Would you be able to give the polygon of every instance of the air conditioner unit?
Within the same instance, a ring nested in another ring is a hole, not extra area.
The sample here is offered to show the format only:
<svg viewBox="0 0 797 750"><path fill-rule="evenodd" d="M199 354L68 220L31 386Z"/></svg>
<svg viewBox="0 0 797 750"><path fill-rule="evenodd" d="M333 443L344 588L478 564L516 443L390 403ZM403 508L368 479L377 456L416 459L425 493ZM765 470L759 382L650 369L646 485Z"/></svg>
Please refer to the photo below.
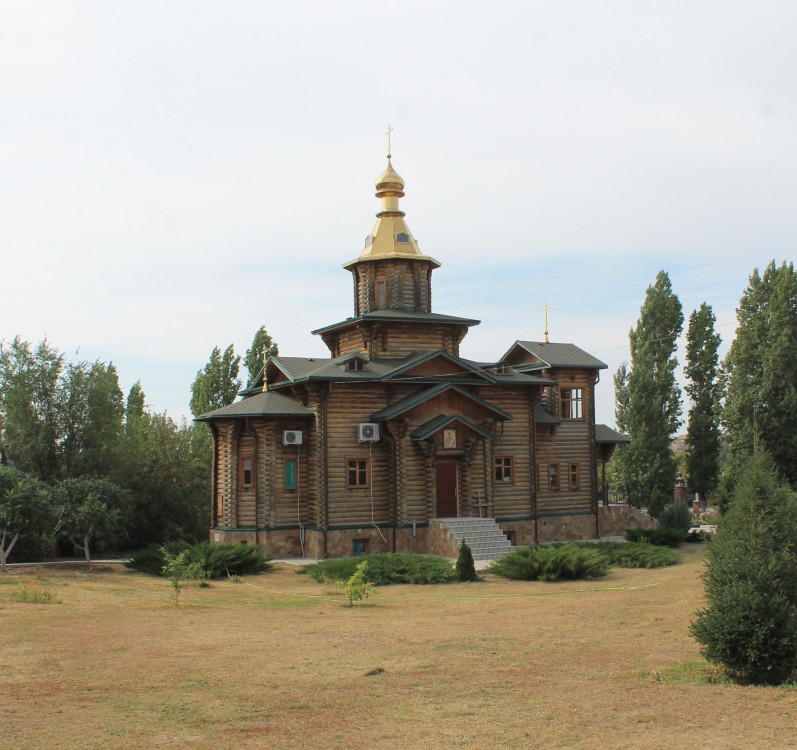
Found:
<svg viewBox="0 0 797 750"><path fill-rule="evenodd" d="M303 442L303 432L294 430L287 430L283 432L283 445L301 445Z"/></svg>
<svg viewBox="0 0 797 750"><path fill-rule="evenodd" d="M358 440L361 442L371 442L378 441L380 437L379 425L375 423L360 423L358 426Z"/></svg>

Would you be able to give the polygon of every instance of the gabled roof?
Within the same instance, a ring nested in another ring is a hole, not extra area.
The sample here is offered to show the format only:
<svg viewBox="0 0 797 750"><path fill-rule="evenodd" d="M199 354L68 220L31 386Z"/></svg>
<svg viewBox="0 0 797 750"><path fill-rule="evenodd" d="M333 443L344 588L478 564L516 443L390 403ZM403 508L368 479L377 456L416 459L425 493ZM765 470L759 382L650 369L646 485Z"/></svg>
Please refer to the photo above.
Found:
<svg viewBox="0 0 797 750"><path fill-rule="evenodd" d="M480 321L475 319L468 319L455 316L432 313L391 309L380 309L365 313L356 317L351 317L344 320L312 331L313 334L320 334L361 322L368 322L389 321L425 324L434 323L451 323L469 326L478 325Z"/></svg>
<svg viewBox="0 0 797 750"><path fill-rule="evenodd" d="M369 417L373 421L382 421L395 418L423 403L449 390L453 390L483 407L503 420L512 420L512 415L507 412L464 389L452 384L439 384L413 393L374 413Z"/></svg>
<svg viewBox="0 0 797 750"><path fill-rule="evenodd" d="M595 424L595 443L614 444L624 444L632 442L629 437L603 424Z"/></svg>
<svg viewBox="0 0 797 750"><path fill-rule="evenodd" d="M606 369L607 365L587 352L570 343L549 343L517 340L501 359L506 360L512 352L519 347L540 360L540 364L533 363L512 365L519 369L536 369L540 367L574 367L594 369Z"/></svg>
<svg viewBox="0 0 797 750"><path fill-rule="evenodd" d="M487 439L490 437L489 432L471 422L471 421L459 416L441 414L424 423L410 433L411 440L424 440L437 431L446 427L455 422L459 422L469 429Z"/></svg>
<svg viewBox="0 0 797 750"><path fill-rule="evenodd" d="M457 357L444 350L414 353L409 357L407 362L390 373L386 378L387 380L399 379L414 369L435 359L445 359L454 367L459 368L459 371L444 375L424 374L408 377L422 379L430 379L459 377L464 374L470 374L478 380L482 380L489 383L495 382L495 378L491 377L491 373L487 372L476 364Z"/></svg>
<svg viewBox="0 0 797 750"><path fill-rule="evenodd" d="M272 391L266 391L199 416L195 421L209 421L216 418L251 417L267 416L272 417L312 417L316 413L311 409L303 405L298 399Z"/></svg>

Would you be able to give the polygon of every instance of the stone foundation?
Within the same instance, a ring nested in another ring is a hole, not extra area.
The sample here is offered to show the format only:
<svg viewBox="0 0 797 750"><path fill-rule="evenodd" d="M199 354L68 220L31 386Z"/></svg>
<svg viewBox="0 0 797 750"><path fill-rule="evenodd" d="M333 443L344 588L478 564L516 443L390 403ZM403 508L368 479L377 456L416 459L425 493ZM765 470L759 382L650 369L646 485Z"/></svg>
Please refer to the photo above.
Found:
<svg viewBox="0 0 797 750"><path fill-rule="evenodd" d="M458 557L458 548L456 539L450 530L444 523L434 520L429 522L428 535L428 544L426 553L443 557Z"/></svg>
<svg viewBox="0 0 797 750"><path fill-rule="evenodd" d="M640 527L645 528L652 528L657 525L656 521L643 511L625 504L616 504L618 505L603 506L599 508L600 537L613 536L624 536L628 529Z"/></svg>
<svg viewBox="0 0 797 750"><path fill-rule="evenodd" d="M593 514L579 515L541 516L538 519L538 539L540 543L559 542L594 539L597 535L596 518Z"/></svg>
<svg viewBox="0 0 797 750"><path fill-rule="evenodd" d="M534 521L515 521L511 522L499 522L499 526L509 539L514 546L531 546L535 544L535 527L536 525Z"/></svg>

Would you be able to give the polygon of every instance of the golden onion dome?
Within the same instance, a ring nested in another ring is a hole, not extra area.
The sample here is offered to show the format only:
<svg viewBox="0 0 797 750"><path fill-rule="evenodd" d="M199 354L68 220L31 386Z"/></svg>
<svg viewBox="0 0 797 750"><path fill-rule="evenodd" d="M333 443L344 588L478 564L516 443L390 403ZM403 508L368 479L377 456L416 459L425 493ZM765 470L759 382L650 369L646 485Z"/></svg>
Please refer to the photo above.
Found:
<svg viewBox="0 0 797 750"><path fill-rule="evenodd" d="M403 190L405 186L404 181L393 168L390 158L388 156L388 164L386 168L378 177L376 181L376 189L379 191L385 188L398 188L398 190Z"/></svg>

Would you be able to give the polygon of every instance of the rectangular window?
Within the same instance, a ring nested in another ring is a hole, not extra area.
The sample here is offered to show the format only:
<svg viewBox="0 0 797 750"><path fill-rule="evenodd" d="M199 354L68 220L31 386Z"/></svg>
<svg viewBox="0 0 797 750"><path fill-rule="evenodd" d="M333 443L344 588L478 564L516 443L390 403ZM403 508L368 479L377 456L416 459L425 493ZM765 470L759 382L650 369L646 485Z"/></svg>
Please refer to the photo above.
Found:
<svg viewBox="0 0 797 750"><path fill-rule="evenodd" d="M512 456L494 456L494 476L496 482L506 482L510 483L514 482L514 461Z"/></svg>
<svg viewBox="0 0 797 750"><path fill-rule="evenodd" d="M284 489L287 491L295 491L297 486L297 463L295 459L286 459L284 462Z"/></svg>
<svg viewBox="0 0 797 750"><path fill-rule="evenodd" d="M549 464L549 490L559 490L559 468L558 464Z"/></svg>
<svg viewBox="0 0 797 750"><path fill-rule="evenodd" d="M241 455L239 459L239 488L251 488L254 484L254 462L253 457L250 453L245 455Z"/></svg>
<svg viewBox="0 0 797 750"><path fill-rule="evenodd" d="M347 488L361 488L370 486L370 458L352 458L346 460Z"/></svg>
<svg viewBox="0 0 797 750"><path fill-rule="evenodd" d="M377 309L382 309L386 307L386 290L385 281L376 281L375 286L375 305Z"/></svg>
<svg viewBox="0 0 797 750"><path fill-rule="evenodd" d="M579 388L565 388L560 390L560 413L562 419L583 419L583 391Z"/></svg>
<svg viewBox="0 0 797 750"><path fill-rule="evenodd" d="M365 538L359 539L352 539L352 556L364 555L369 553L369 539Z"/></svg>
<svg viewBox="0 0 797 750"><path fill-rule="evenodd" d="M579 489L580 483L580 468L578 463L569 463L569 489Z"/></svg>

